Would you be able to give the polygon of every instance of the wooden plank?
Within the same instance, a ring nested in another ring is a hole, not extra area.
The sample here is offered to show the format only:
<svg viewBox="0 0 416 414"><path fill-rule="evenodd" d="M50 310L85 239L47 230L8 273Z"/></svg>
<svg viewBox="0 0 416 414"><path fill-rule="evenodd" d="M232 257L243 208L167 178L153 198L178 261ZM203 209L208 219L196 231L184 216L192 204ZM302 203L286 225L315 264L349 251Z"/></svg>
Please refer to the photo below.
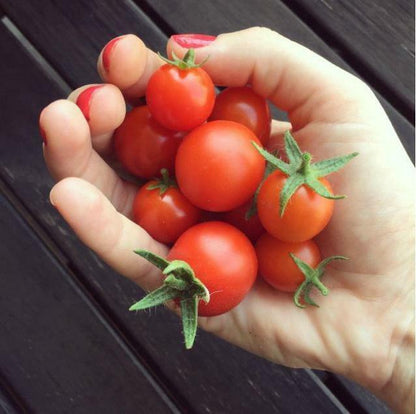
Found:
<svg viewBox="0 0 416 414"><path fill-rule="evenodd" d="M325 382L329 387L340 398L341 402L345 405L349 412L356 414L374 413L381 414L393 414L391 410L386 405L365 389L356 383L341 376L330 376ZM348 397L343 398L344 394L346 396L354 394L354 403L353 405Z"/></svg>
<svg viewBox="0 0 416 414"><path fill-rule="evenodd" d="M0 377L0 414L20 414L28 411L27 410L22 403L21 398L16 395L11 389L10 385L5 382L3 378Z"/></svg>
<svg viewBox="0 0 416 414"><path fill-rule="evenodd" d="M365 2L358 0L283 0L286 4L312 28L319 36L333 47L359 73L365 76L368 81L377 89L400 111L405 115L410 122L414 122L414 82L415 76L414 69L415 47L414 43L415 27L414 19L415 5L413 1L399 0L385 0L374 2Z"/></svg>
<svg viewBox="0 0 416 414"><path fill-rule="evenodd" d="M302 370L291 370L275 365L249 354L203 332L199 333L195 349L190 352L185 351L181 339L180 324L176 317L164 310L136 316L127 311L129 305L143 293L130 282L118 276L82 245L50 206L47 200L52 182L48 175L41 156L41 147L37 129L37 116L41 107L61 94L59 87L46 77L2 27L0 33L0 47L8 57L7 62L0 62L0 77L8 80L0 94L0 98L8 97L8 104L1 116L2 125L9 139L0 141L0 175L25 204L27 209L38 219L57 245L70 266L100 304L107 311L126 339L142 357L148 367L155 372L176 392L176 398L193 412L239 412L244 404L246 412L287 412L291 406L298 413L324 412L329 413L340 413L342 409L334 398L329 398L327 392ZM18 78L19 88L15 87Z"/></svg>
<svg viewBox="0 0 416 414"><path fill-rule="evenodd" d="M148 41L148 46L158 50L163 50L165 43L165 36L147 17L138 7L131 6L129 0L110 0L106 1L94 0L61 1L42 0L42 8L38 3L25 0L0 0L0 6L19 29L36 47L43 57L61 74L65 81L74 88L86 83L100 82L96 69L96 60L102 47L113 37L127 33L133 33Z"/></svg>
<svg viewBox="0 0 416 414"><path fill-rule="evenodd" d="M0 312L2 319L0 330L0 369L7 382L19 392L29 411L47 413L70 412L137 413L140 406L140 412L168 413L172 412L159 393L132 361L97 314L92 308L90 299L86 296L82 297L70 276L56 261L29 228L13 210L12 206L0 195L0 225L2 229L0 247L3 276L0 280Z"/></svg>

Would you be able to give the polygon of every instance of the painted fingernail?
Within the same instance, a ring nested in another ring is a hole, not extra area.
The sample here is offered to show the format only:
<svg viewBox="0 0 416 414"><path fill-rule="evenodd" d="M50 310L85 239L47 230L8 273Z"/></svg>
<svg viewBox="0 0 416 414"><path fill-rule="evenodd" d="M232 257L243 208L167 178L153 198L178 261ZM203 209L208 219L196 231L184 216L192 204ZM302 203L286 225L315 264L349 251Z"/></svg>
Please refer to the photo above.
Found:
<svg viewBox="0 0 416 414"><path fill-rule="evenodd" d="M105 71L108 73L110 69L110 58L112 52L113 52L115 45L125 36L120 36L115 38L108 42L104 48L102 55L102 63Z"/></svg>
<svg viewBox="0 0 416 414"><path fill-rule="evenodd" d="M207 35L203 34L175 34L177 35L172 35L172 39L178 44L182 47L187 48L199 48L207 46L213 42L216 38L216 36Z"/></svg>
<svg viewBox="0 0 416 414"><path fill-rule="evenodd" d="M39 129L40 135L42 139L45 146L47 145L47 139L45 130L44 130L40 124L39 125Z"/></svg>
<svg viewBox="0 0 416 414"><path fill-rule="evenodd" d="M105 85L96 85L88 88L81 92L76 101L76 103L81 110L85 117L88 122L90 119L90 106L91 98L94 92L98 89L104 86Z"/></svg>

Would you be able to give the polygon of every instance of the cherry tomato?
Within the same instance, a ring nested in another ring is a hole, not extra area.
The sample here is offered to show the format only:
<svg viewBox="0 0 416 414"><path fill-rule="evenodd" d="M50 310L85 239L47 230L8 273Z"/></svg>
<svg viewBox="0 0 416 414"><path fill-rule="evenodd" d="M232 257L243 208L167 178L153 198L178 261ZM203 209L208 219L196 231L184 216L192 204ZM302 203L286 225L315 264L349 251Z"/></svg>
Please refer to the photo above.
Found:
<svg viewBox="0 0 416 414"><path fill-rule="evenodd" d="M175 165L177 179L179 187L183 193L194 205L209 211L227 211L242 205L254 194L263 177L265 166L265 160L253 146L252 141L260 144L253 132L243 125L230 121L211 121L191 131L184 139L178 150Z"/></svg>
<svg viewBox="0 0 416 414"><path fill-rule="evenodd" d="M251 199L250 201L237 208L227 212L223 213L222 218L224 221L234 226L240 230L253 242L255 242L265 230L264 229L257 214L255 214L248 219L246 219L246 212L250 209L251 205Z"/></svg>
<svg viewBox="0 0 416 414"><path fill-rule="evenodd" d="M227 312L239 304L251 288L256 278L257 272L257 260L254 248L251 243L243 233L234 227L226 223L213 221L195 225L180 236L168 254L168 260L183 260L189 264L195 272L195 276L204 284L210 293L210 301L206 304L203 300L199 302L198 315L203 316L213 316Z"/></svg>
<svg viewBox="0 0 416 414"><path fill-rule="evenodd" d="M181 69L174 65L169 64L165 64L155 71L149 80L146 91L146 100L152 115L158 122L167 128L179 131L188 131L200 125L207 120L212 110L215 99L215 90L211 79L207 73L201 68L197 67L186 69Z"/></svg>
<svg viewBox="0 0 416 414"><path fill-rule="evenodd" d="M170 244L174 242L182 233L193 225L197 223L200 217L200 210L191 204L176 187L169 187L162 195L160 188L149 189L149 186L157 185L158 181L154 180L149 182L140 188L134 200L133 207L133 217L135 222L143 228L155 239L163 243Z"/></svg>
<svg viewBox="0 0 416 414"><path fill-rule="evenodd" d="M280 193L288 177L277 169L276 171L269 175L262 185L257 198L257 208L260 220L267 232L280 240L293 242L304 241L312 238L322 231L329 221L333 213L334 205L334 200L328 199L321 196L305 185L299 187L290 199L281 218L279 211L279 205ZM332 194L332 189L329 183L325 178L319 179Z"/></svg>
<svg viewBox="0 0 416 414"><path fill-rule="evenodd" d="M253 131L264 147L269 140L271 127L271 117L269 107L266 100L257 94L249 87L231 87L222 91L216 98L214 108L210 116L209 120L228 120L238 122L244 125Z"/></svg>
<svg viewBox="0 0 416 414"><path fill-rule="evenodd" d="M265 232L258 240L255 247L258 260L259 270L259 274L268 284L277 289L286 292L294 292L305 279L304 275L297 266L289 254L292 253L299 258L314 268L320 263L321 257L319 249L315 242L311 240L300 242L284 242L277 239Z"/></svg>
<svg viewBox="0 0 416 414"><path fill-rule="evenodd" d="M134 175L144 178L152 178L159 175L161 168L167 168L173 174L175 156L180 143L184 134L172 131L165 128L158 124L151 116L147 106L141 106L135 108L128 112L125 119L121 125L116 131L114 137L114 146L117 157L127 171Z"/></svg>

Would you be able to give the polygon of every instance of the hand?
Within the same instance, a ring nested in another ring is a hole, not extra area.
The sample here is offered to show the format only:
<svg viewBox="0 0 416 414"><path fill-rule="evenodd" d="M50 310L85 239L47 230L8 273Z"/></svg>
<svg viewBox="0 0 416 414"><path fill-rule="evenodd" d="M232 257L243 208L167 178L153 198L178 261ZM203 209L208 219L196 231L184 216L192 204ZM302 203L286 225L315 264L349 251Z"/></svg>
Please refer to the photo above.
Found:
<svg viewBox="0 0 416 414"><path fill-rule="evenodd" d="M320 308L297 309L288 294L279 293L260 281L240 305L225 315L199 319L200 327L265 358L292 367L309 367L334 371L357 381L388 401L395 409L410 412L413 402L412 392L414 345L413 313L414 305L414 226L413 167L384 111L369 87L357 78L333 65L309 50L267 29L254 28L218 36L213 42L196 49L197 62L210 55L204 67L216 84L222 86L240 86L250 83L255 91L289 114L292 131L301 148L322 159L358 151L360 155L339 172L329 177L335 192L349 195L347 199L336 201L335 212L330 224L317 238L323 257L340 254L351 258L346 262L332 262L327 268L325 283L330 290L329 296L319 298ZM98 69L103 79L110 83L96 90L89 106L89 123L74 102L84 87L74 91L68 99L54 102L42 111L40 122L48 143L44 148L46 162L53 176L59 181L51 191L51 201L82 240L116 270L146 289L153 289L160 284L161 277L154 268L131 252L141 247L161 255L166 254L166 247L152 240L146 232L129 220L136 186L121 180L104 159L110 158L112 132L121 123L125 113L124 97L131 101L143 96L150 74L163 62L135 36L128 35L120 39L109 56L99 58ZM281 132L289 127L288 123L274 122L273 146L281 145ZM172 37L167 44L168 54L184 55L186 50Z"/></svg>

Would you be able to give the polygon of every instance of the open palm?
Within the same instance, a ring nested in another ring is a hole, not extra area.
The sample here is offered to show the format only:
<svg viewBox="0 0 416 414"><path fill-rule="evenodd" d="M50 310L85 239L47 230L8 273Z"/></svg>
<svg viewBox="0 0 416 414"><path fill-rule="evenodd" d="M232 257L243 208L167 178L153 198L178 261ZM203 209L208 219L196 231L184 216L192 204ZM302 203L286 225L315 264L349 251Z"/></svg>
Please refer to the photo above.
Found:
<svg viewBox="0 0 416 414"><path fill-rule="evenodd" d="M336 201L335 213L329 225L317 238L323 257L342 255L349 257L350 261L332 262L327 268L325 283L330 290L329 297L315 297L321 307L302 309L295 307L290 296L276 291L260 280L239 307L221 316L200 319L200 326L248 350L273 361L294 367L309 367L326 369L346 375L375 390L381 390L390 379L398 348L412 321L414 281L413 276L413 212L412 165L386 115L370 89L359 80L304 48L266 29L255 28L219 36L214 42L197 50L197 62L210 55L204 67L218 86L238 86L251 84L254 90L288 113L293 133L302 149L311 153L319 160L358 151L360 155L349 163L345 169L328 177L336 193L348 194L348 199ZM45 158L52 175L59 181L51 192L51 201L83 241L116 270L148 290L160 286L161 276L156 269L131 252L139 247L161 255L166 254L167 248L151 239L145 231L129 220L136 186L121 179L105 160L111 159L111 135L125 116L124 98L131 101L143 96L148 78L163 62L135 36L129 35L119 40L104 68L101 55L97 66L101 75L108 84L96 90L88 108L89 123L74 102L85 87L75 90L68 99L52 103L42 112L40 122L46 137ZM281 132L291 126L283 122L274 122L273 146L282 146ZM186 50L171 39L168 44L168 52L183 56Z"/></svg>

